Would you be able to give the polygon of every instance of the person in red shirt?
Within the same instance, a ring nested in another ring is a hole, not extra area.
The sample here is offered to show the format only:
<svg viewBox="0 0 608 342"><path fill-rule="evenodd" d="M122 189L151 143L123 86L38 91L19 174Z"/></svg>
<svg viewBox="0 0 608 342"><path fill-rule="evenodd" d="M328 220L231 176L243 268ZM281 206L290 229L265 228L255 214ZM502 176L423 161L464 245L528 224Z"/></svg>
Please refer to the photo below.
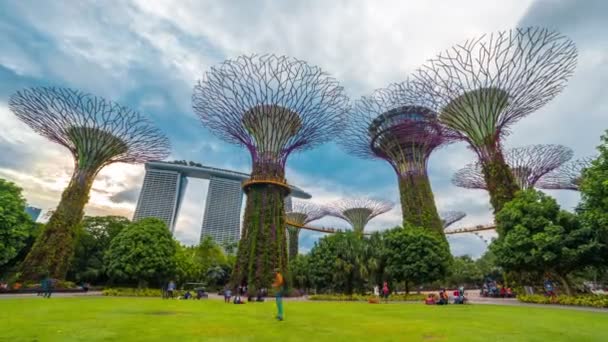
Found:
<svg viewBox="0 0 608 342"><path fill-rule="evenodd" d="M385 302L388 302L389 290L388 283L385 281L383 284L382 294L385 300Z"/></svg>

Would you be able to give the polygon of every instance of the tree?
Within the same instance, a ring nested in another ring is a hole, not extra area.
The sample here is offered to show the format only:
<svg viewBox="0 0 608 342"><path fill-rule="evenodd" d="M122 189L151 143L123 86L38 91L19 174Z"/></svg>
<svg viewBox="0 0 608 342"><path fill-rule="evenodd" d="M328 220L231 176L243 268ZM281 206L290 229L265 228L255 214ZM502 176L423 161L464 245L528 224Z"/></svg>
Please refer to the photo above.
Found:
<svg viewBox="0 0 608 342"><path fill-rule="evenodd" d="M591 227L597 231L603 244L608 247L608 131L601 137L602 143L598 148L599 155L596 159L592 161L590 166L583 170L583 176L580 182L581 202L577 210L581 217L582 223L586 226ZM603 254L604 266L608 260L608 248L604 248Z"/></svg>
<svg viewBox="0 0 608 342"><path fill-rule="evenodd" d="M159 284L171 277L175 276L176 263L175 258L177 246L164 222L156 218L146 218L131 224L117 235L111 242L104 259L107 273L112 280L137 283L141 287L149 282Z"/></svg>
<svg viewBox="0 0 608 342"><path fill-rule="evenodd" d="M388 232L385 239L385 243L387 256L387 271L398 282L405 282L406 292L409 292L410 284L421 284L435 281L444 277L447 271L451 261L451 256L448 245L443 237L433 232L420 228L408 226L404 228L398 227Z"/></svg>
<svg viewBox="0 0 608 342"><path fill-rule="evenodd" d="M446 280L448 286L455 287L466 285L471 285L476 286L482 283L484 279L484 275L478 264L469 256L465 255L454 258L448 273L449 274Z"/></svg>
<svg viewBox="0 0 608 342"><path fill-rule="evenodd" d="M592 227L582 224L576 215L562 210L554 199L538 191L531 189L518 192L514 200L506 204L496 217L497 229L500 233L498 238L490 247L497 259L497 263L507 271L543 273L554 276L561 282L566 292L571 295L571 291L568 275L575 270L601 262L599 254L605 246L599 239L598 231Z"/></svg>
<svg viewBox="0 0 608 342"><path fill-rule="evenodd" d="M308 290L311 286L311 267L309 261L309 255L297 254L294 258L290 259L289 264L289 274L291 277L291 283L294 288Z"/></svg>
<svg viewBox="0 0 608 342"><path fill-rule="evenodd" d="M369 277L369 283L372 285L382 286L383 281L387 281L389 276L386 269L387 267L387 254L385 238L385 234L378 232L374 232L365 240L364 249L364 258Z"/></svg>
<svg viewBox="0 0 608 342"><path fill-rule="evenodd" d="M317 244L311 249L309 263L311 271L311 278L313 286L319 291L327 291L342 292L350 295L356 291L363 291L365 283L369 275L364 258L363 250L365 242L358 233L351 231L343 233L337 233L319 240Z"/></svg>
<svg viewBox="0 0 608 342"><path fill-rule="evenodd" d="M78 231L93 182L98 172L106 166L115 163L141 163L166 157L170 151L169 140L145 118L138 113L119 104L72 89L48 87L38 87L19 91L12 95L9 101L10 110L22 121L39 134L69 150L73 157L74 167L71 179L61 196L61 200L22 264L22 278L26 280L37 280L42 276L48 274L55 278L63 279L67 274L74 251Z"/></svg>
<svg viewBox="0 0 608 342"><path fill-rule="evenodd" d="M21 193L22 190L13 183L0 178L0 267L7 265L25 246L34 229L35 225L29 216L25 211L26 202Z"/></svg>
<svg viewBox="0 0 608 342"><path fill-rule="evenodd" d="M128 219L120 216L86 216L80 226L75 252L68 275L68 279L72 279L77 281L100 282L106 280L105 274L103 268L104 255L109 247L111 242L130 222Z"/></svg>

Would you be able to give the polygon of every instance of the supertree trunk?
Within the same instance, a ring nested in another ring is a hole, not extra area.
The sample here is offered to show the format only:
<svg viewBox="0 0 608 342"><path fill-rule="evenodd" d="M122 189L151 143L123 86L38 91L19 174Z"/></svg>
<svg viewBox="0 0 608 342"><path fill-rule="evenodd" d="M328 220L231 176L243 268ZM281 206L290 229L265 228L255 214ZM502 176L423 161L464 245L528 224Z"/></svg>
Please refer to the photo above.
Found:
<svg viewBox="0 0 608 342"><path fill-rule="evenodd" d="M84 208L89 198L89 193L97 171L76 170L69 184L62 194L60 202L31 249L21 267L22 271L21 278L25 280L38 280L46 275L58 279L64 279L73 256L76 240L76 229L84 214Z"/></svg>
<svg viewBox="0 0 608 342"><path fill-rule="evenodd" d="M242 236L237 253L237 259L231 279L232 286L246 285L249 293L254 296L259 288L268 288L272 282L275 269L279 269L287 280L287 244L285 224L286 220L284 202L288 192L287 187L282 185L266 183L258 183L247 186L245 190L247 194L246 206L244 215ZM252 176L252 180L266 178L260 175ZM272 179L282 179L282 177L272 177Z"/></svg>
<svg viewBox="0 0 608 342"><path fill-rule="evenodd" d="M289 261L290 261L297 257L298 253L299 245L299 234L300 230L298 228L294 227L288 227L287 229L289 242L288 240L288 249Z"/></svg>
<svg viewBox="0 0 608 342"><path fill-rule="evenodd" d="M423 173L407 173L409 174L399 176L399 183L401 203L404 223L408 223L414 226L425 228L438 233L443 236L443 225L437 211L431 186L427 175Z"/></svg>
<svg viewBox="0 0 608 342"><path fill-rule="evenodd" d="M488 149L485 157L481 159L482 171L487 189L490 196L490 201L494 210L494 214L498 213L504 206L508 202L514 198L517 191L520 190L512 173L500 149Z"/></svg>

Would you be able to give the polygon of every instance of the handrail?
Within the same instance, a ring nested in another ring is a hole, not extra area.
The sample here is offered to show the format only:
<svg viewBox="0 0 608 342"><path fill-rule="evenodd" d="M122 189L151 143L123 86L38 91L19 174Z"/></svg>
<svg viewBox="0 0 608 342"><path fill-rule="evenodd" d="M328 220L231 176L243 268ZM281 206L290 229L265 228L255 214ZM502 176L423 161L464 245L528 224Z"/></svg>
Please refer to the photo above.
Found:
<svg viewBox="0 0 608 342"><path fill-rule="evenodd" d="M468 233L472 233L480 231L496 230L495 224L489 224L487 225L480 225L472 227L466 227L449 230L443 231L447 235L461 234ZM295 223L296 222L286 221L286 225L293 226L302 229L320 232L325 233L334 233L343 231L345 230L340 229L321 227L308 226ZM364 235L371 235L371 233L364 233Z"/></svg>

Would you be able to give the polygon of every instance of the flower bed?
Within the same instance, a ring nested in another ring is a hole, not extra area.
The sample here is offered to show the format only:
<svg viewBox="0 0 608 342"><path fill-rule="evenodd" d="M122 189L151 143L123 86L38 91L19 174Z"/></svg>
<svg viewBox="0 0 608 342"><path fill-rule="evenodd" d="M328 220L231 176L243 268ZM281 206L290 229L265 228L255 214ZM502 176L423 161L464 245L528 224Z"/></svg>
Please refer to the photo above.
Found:
<svg viewBox="0 0 608 342"><path fill-rule="evenodd" d="M367 302L373 296L368 295L352 294L354 295L336 294L320 294L316 295L311 295L307 298L311 300L328 301L362 301ZM426 298L424 294L391 294L388 299L390 301L422 301Z"/></svg>
<svg viewBox="0 0 608 342"><path fill-rule="evenodd" d="M131 297L161 297L162 293L160 289L148 288L107 288L102 291L103 296ZM178 296L182 295L182 291L177 291L177 289L174 293L174 297L178 297Z"/></svg>
<svg viewBox="0 0 608 342"><path fill-rule="evenodd" d="M608 308L608 295L588 295L570 296L562 295L558 296L553 299L549 297L542 295L518 295L518 300L525 303L548 304L570 305L577 306L587 306L601 308Z"/></svg>

